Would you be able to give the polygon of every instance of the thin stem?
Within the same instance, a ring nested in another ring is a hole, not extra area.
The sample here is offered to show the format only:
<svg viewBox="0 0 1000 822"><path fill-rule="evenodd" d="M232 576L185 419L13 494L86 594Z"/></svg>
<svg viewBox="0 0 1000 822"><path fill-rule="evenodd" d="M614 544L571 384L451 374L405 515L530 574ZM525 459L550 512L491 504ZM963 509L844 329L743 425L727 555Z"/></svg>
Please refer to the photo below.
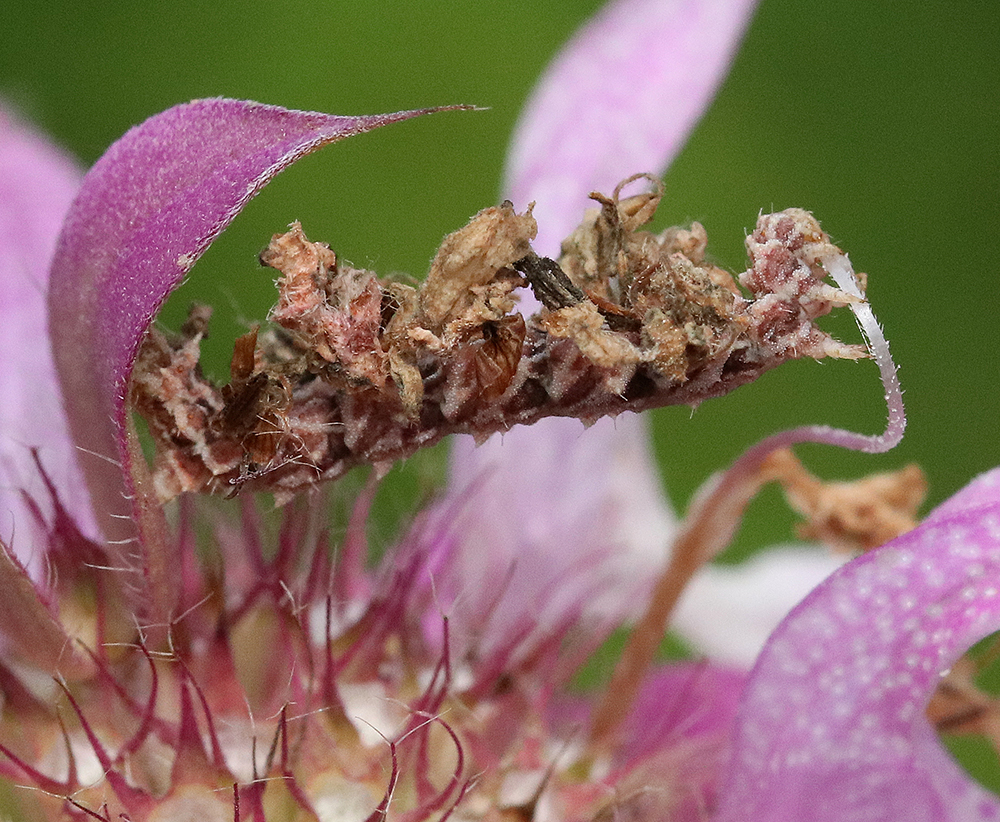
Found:
<svg viewBox="0 0 1000 822"><path fill-rule="evenodd" d="M594 715L589 741L593 748L606 748L614 743L616 734L633 705L640 686L668 626L670 617L687 584L698 570L730 542L748 502L773 475L760 459L751 467L740 459L729 471L711 478L699 492L672 548L669 562L655 584L646 610L633 630Z"/></svg>

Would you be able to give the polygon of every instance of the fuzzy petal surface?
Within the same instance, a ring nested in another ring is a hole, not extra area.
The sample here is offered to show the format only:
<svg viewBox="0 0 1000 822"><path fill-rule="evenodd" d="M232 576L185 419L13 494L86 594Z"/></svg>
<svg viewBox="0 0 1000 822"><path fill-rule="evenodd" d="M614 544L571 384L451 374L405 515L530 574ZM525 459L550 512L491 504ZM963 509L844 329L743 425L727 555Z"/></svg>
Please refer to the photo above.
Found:
<svg viewBox="0 0 1000 822"><path fill-rule="evenodd" d="M453 485L460 490L477 482L480 526L459 555L468 579L489 580L508 589L503 605L515 613L546 612L553 621L567 605L549 596L554 584L576 603L588 597L587 611L599 619L629 617L644 600L645 591L663 561L676 522L663 496L660 476L650 456L646 423L639 415L625 414L614 420L604 418L585 431L577 420L547 419L527 428L517 427L477 448L463 437L453 445ZM536 88L516 129L506 172L505 194L521 209L534 199L539 231L535 246L540 254L558 255L560 241L581 221L592 190L610 193L621 179L641 171L660 172L669 165L721 82L755 5L751 0L694 2L670 0L618 0L594 17L559 54ZM597 593L571 582L601 580Z"/></svg>
<svg viewBox="0 0 1000 822"><path fill-rule="evenodd" d="M78 445L95 455L83 465L97 510L108 513L101 524L106 534L120 532L111 518L132 513L121 498L134 490L123 486L121 462L126 462L127 384L141 340L164 301L214 239L271 178L300 157L324 145L421 114L415 111L367 117L346 117L295 111L244 101L209 98L174 107L129 130L91 169L67 217L53 263L49 307L53 351L72 432Z"/></svg>
<svg viewBox="0 0 1000 822"><path fill-rule="evenodd" d="M718 821L752 820L772 822L819 818L825 822L964 822L1000 819L1000 800L974 783L943 749L923 711L942 674L974 643L1000 626L1000 468L981 477L930 515L919 528L845 565L798 606L773 634L754 669L739 713L731 771Z"/></svg>
<svg viewBox="0 0 1000 822"><path fill-rule="evenodd" d="M84 530L94 533L93 518L59 395L57 379L46 327L46 301L49 267L61 221L77 191L82 174L71 158L9 113L0 108L0 351L0 372L3 388L0 397L0 539L17 551L21 559L32 564L41 557L29 556L32 547L43 544L37 538L34 518L26 506L22 492L29 494L49 515L48 498L30 450L37 447L39 459L62 500Z"/></svg>

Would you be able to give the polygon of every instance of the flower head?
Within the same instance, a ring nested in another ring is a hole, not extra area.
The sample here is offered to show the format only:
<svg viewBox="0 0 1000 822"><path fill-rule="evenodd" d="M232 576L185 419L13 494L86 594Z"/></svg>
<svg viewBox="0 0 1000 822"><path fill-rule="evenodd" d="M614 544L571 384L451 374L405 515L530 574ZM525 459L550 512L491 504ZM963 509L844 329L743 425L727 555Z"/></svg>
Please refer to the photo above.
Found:
<svg viewBox="0 0 1000 822"><path fill-rule="evenodd" d="M1 536L0 772L21 786L28 816L142 820L463 818L608 819L993 818L999 807L944 760L922 711L938 676L972 640L997 627L995 478L990 474L939 509L921 527L854 561L824 583L776 630L752 674L706 661L650 669L650 654L687 582L728 541L747 499L776 474L774 451L806 439L872 451L888 448L902 435L902 407L888 350L849 262L804 211L764 216L748 242L752 265L738 281L706 262L701 226L654 235L641 230L662 193L625 194L619 181L667 165L723 73L752 3L669 4L623 0L598 15L553 66L521 122L507 175L511 204L485 210L443 243L425 286L412 290L351 266L297 228L274 239L261 259L282 273L275 331L237 339L229 384L215 387L196 368L207 315L196 310L179 336L149 330L158 308L216 236L275 173L316 147L426 112L344 118L221 99L174 107L130 131L89 171L63 225L49 275L45 265L77 172L13 120L0 122L0 161L32 172L0 200L12 227L2 248L5 328L13 328L4 381L45 398L4 404L0 499L16 520ZM817 329L814 319L842 304L855 310L889 392L890 425L876 438L816 426L783 433L751 450L705 490L679 525L660 499L638 416L598 422L583 436L577 420L546 419L479 447L455 446L452 485L373 570L366 563L365 522L373 485L352 501L344 533L331 532L328 492L299 493L361 461L380 465L447 433L487 434L556 413L587 420L664 401L700 402L794 356L858 356ZM638 620L611 687L599 697L569 691L571 674L611 630ZM243 492L227 511L184 496L169 510L163 500L187 490ZM142 456L132 411L144 414L158 451L152 471ZM512 291L528 286L542 305L530 320L513 312ZM268 514L246 491L273 489L286 505ZM572 234L589 195L599 206Z"/></svg>

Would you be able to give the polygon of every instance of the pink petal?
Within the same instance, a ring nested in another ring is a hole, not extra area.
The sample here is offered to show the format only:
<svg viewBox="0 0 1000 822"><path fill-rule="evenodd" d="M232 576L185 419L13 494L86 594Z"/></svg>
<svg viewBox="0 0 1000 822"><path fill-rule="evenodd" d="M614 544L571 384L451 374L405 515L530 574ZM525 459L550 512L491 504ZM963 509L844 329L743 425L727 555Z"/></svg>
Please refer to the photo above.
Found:
<svg viewBox="0 0 1000 822"><path fill-rule="evenodd" d="M703 822L708 818L704 809L714 806L719 773L728 756L728 741L746 672L703 662L680 662L653 670L643 683L635 703L621 729L621 738L609 760L610 772L605 778L609 803L596 818L615 820L668 820L672 822ZM557 738L576 739L588 725L592 702L583 696L559 693L544 715Z"/></svg>
<svg viewBox="0 0 1000 822"><path fill-rule="evenodd" d="M706 663L671 665L652 674L644 684L632 713L624 724L622 744L615 758L617 768L616 790L622 798L622 807L609 818L629 819L630 805L641 810L632 818L668 819L672 822L703 822L706 818L705 809L715 804L720 772L728 758L728 742L740 693L746 677L746 673ZM625 799L630 790L651 792L643 802Z"/></svg>
<svg viewBox="0 0 1000 822"><path fill-rule="evenodd" d="M78 445L95 456L86 460L84 467L106 535L122 532L113 518L132 513L121 496L131 494L119 463L128 462L125 443L127 419L126 388L140 341L168 294L177 286L210 243L273 176L299 158L323 145L423 113L413 112L363 117L338 117L320 113L298 112L249 102L211 98L177 106L132 129L107 151L87 176L67 218L56 253L49 303L54 354L72 431Z"/></svg>
<svg viewBox="0 0 1000 822"><path fill-rule="evenodd" d="M521 648L528 653L535 639L545 638L571 614L582 612L604 625L616 624L642 606L648 585L665 560L666 539L676 525L662 499L657 472L643 437L615 435L614 422L608 435L595 436L574 420L554 420L567 426L516 428L454 462L452 492L467 503L454 505L457 512L448 530L459 544L438 581L438 590L455 594L453 613L455 631L476 630L482 655L507 645L511 630L520 630L526 620L532 627Z"/></svg>
<svg viewBox="0 0 1000 822"><path fill-rule="evenodd" d="M86 532L95 533L92 515L59 397L56 375L48 339L45 308L49 265L63 215L79 187L81 172L66 154L0 108L0 346L0 381L4 387L0 395L0 540L14 547L25 561L32 547L39 544L35 521L25 505L22 492L30 494L49 515L48 498L31 455L31 448L39 448L39 457L65 504Z"/></svg>
<svg viewBox="0 0 1000 822"><path fill-rule="evenodd" d="M966 512L970 512L973 518L978 517L977 510L983 506L994 505L1000 497L1000 470L993 470L979 476L968 485L936 508L928 516L925 522L930 523L945 518L956 517Z"/></svg>
<svg viewBox="0 0 1000 822"><path fill-rule="evenodd" d="M541 254L557 254L560 240L575 227L589 203L586 196L594 189L609 193L620 180L639 172L661 173L681 149L691 129L704 112L725 75L756 4L755 0L620 0L607 6L573 39L550 66L528 104L516 130L507 168L508 195L519 208L534 199L539 229L536 247Z"/></svg>
<svg viewBox="0 0 1000 822"><path fill-rule="evenodd" d="M653 754L659 749L667 748L685 739L714 738L721 742L729 735L746 677L745 671L705 662L682 662L663 667L653 672L643 685L637 697L635 707L623 726L621 748L615 753L620 764Z"/></svg>
<svg viewBox="0 0 1000 822"><path fill-rule="evenodd" d="M576 420L548 419L528 428L517 428L477 449L465 438L453 445L453 485L460 490L477 482L476 527L470 527L458 557L472 586L490 582L507 586L503 605L513 613L533 613L546 623L559 621L559 610L588 597L588 613L601 619L631 616L643 599L645 587L661 564L675 522L663 498L660 477L649 455L645 420L628 413L615 420L601 420L585 432ZM515 134L507 169L507 194L520 209L537 199L538 253L557 254L561 240L581 220L591 190L610 192L621 179L640 171L660 172L670 163L724 76L754 5L752 0L696 2L620 0L599 13L564 49L545 74L527 106ZM558 587L566 599L550 595Z"/></svg>
<svg viewBox="0 0 1000 822"><path fill-rule="evenodd" d="M910 533L846 565L812 593L772 635L755 668L740 711L731 770L719 821L754 819L775 822L805 819L952 822L1000 818L1000 801L971 781L941 746L923 711L941 676L968 647L1000 626L1000 472L1000 468L974 482Z"/></svg>

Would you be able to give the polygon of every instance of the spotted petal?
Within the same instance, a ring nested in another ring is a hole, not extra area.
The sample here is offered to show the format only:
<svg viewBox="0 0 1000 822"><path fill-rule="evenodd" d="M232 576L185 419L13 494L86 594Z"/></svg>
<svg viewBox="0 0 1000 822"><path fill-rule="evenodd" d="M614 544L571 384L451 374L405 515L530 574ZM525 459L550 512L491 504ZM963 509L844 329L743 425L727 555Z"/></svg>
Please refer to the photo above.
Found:
<svg viewBox="0 0 1000 822"><path fill-rule="evenodd" d="M1000 819L1000 802L969 779L942 748L923 711L941 676L968 647L1000 626L1000 468L981 477L934 512L919 528L844 566L795 609L771 637L754 670L740 710L732 766L718 819L722 822L751 819L781 822L804 819L951 822Z"/></svg>

